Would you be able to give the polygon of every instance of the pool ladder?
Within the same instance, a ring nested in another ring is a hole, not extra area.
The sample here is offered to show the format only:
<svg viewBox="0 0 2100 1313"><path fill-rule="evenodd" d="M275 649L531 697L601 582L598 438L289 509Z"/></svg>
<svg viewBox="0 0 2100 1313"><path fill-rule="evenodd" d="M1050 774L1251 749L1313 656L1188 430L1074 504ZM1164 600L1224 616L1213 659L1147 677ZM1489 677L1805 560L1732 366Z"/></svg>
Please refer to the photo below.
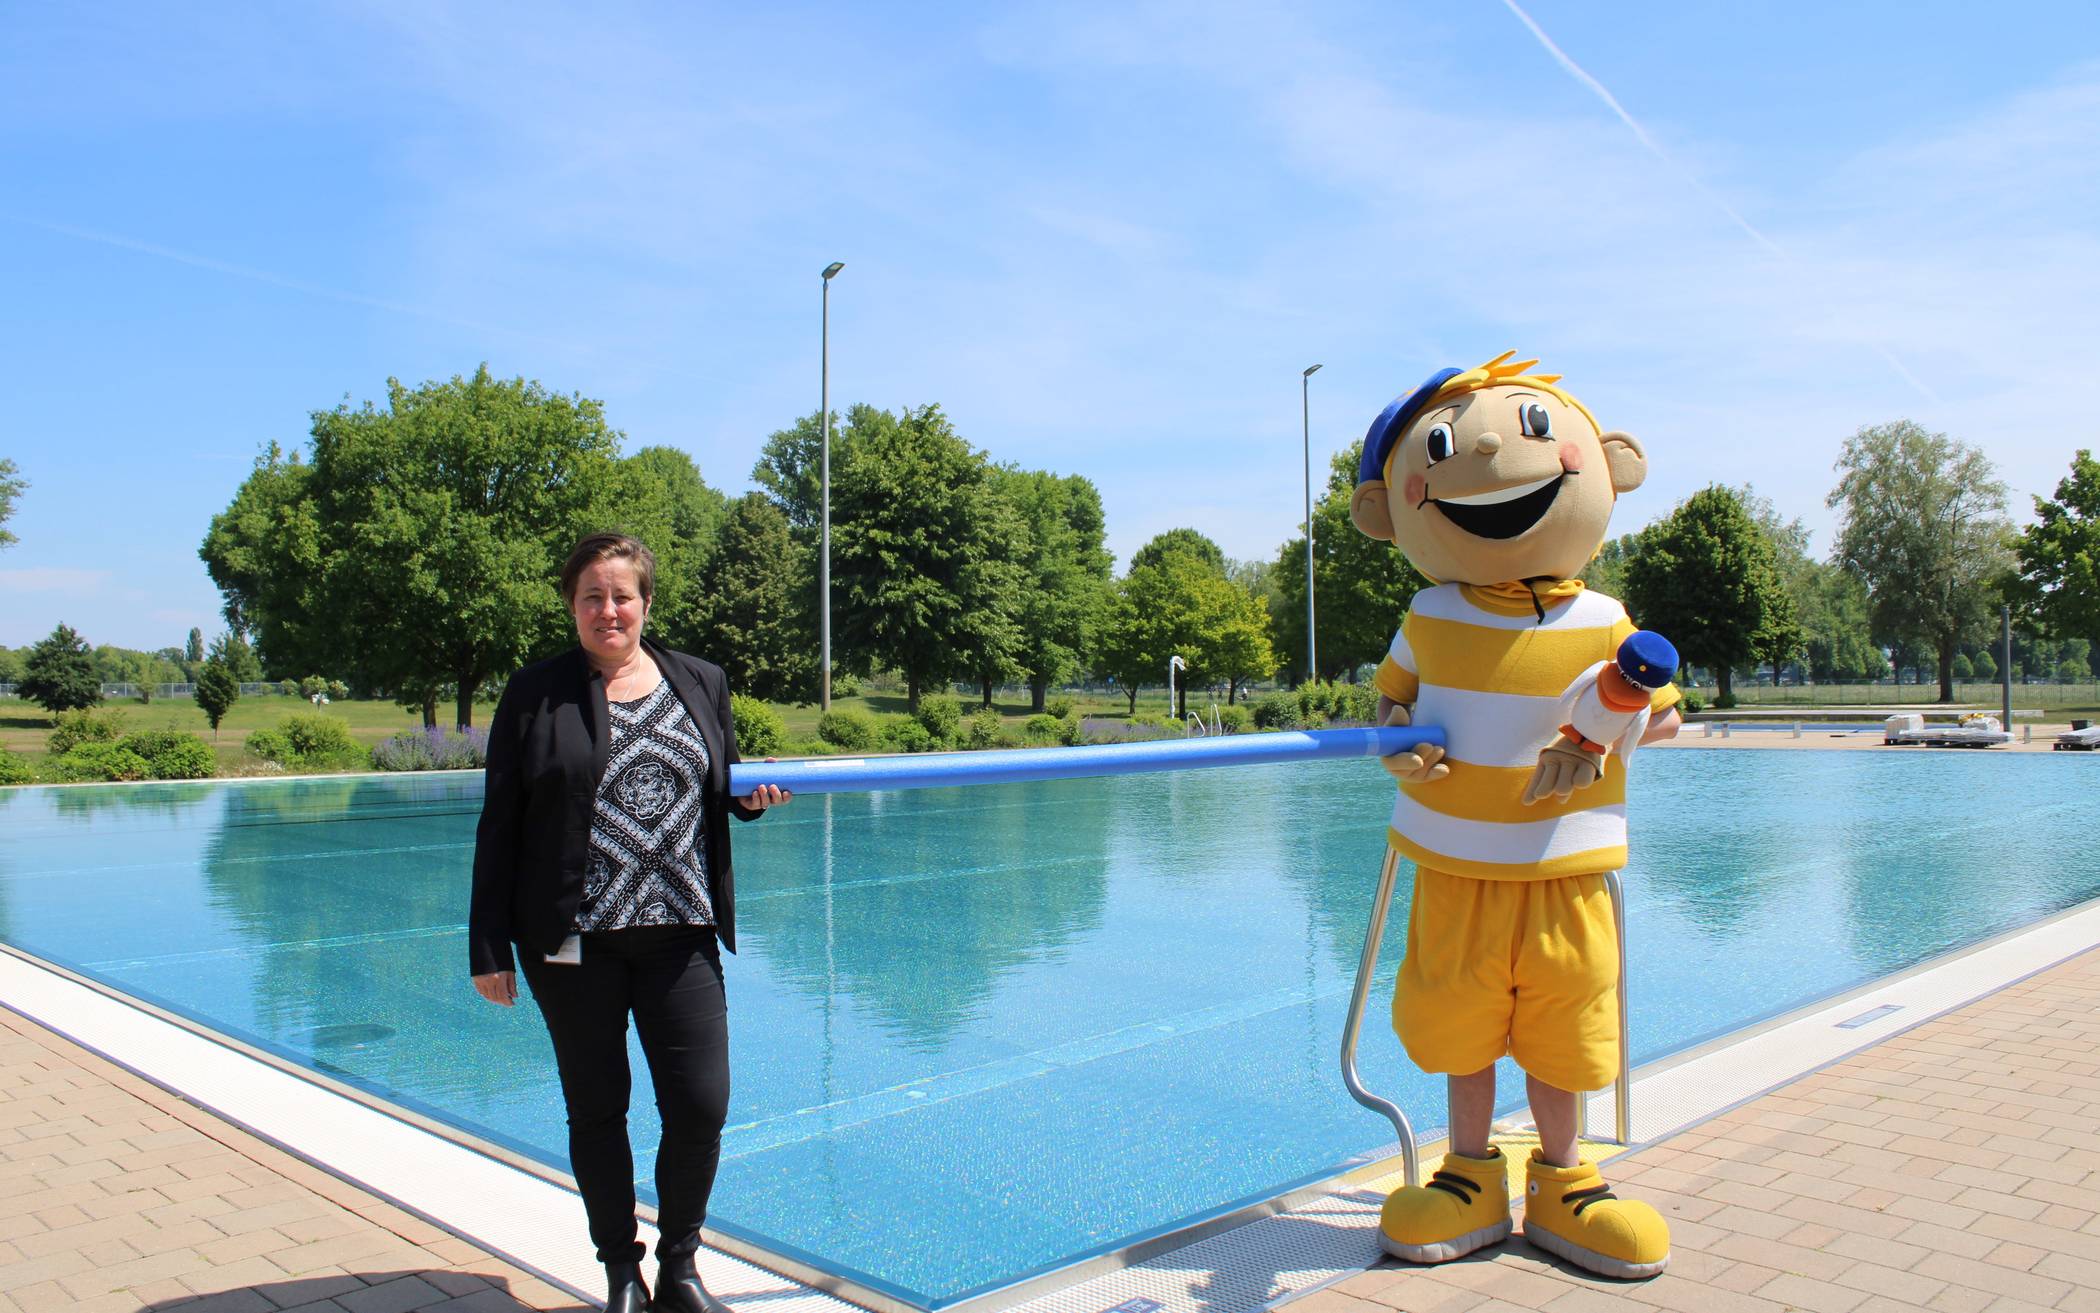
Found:
<svg viewBox="0 0 2100 1313"><path fill-rule="evenodd" d="M1374 900L1364 946L1343 1031L1340 1055L1343 1081L1351 1096L1360 1104L1387 1118L1395 1129L1401 1151L1405 1185L1420 1181L1417 1143L1409 1119L1398 1105L1370 1091L1362 1082L1356 1064L1356 1048L1389 909L1397 871L1398 853L1388 844ZM1603 873L1613 910L1619 950L1618 1009L1620 1044L1618 1075L1614 1087L1617 1144L1631 1145L1630 1069L1626 980L1624 885L1617 871ZM1587 1138L1589 1095L1585 1092L1577 1100L1577 1138Z"/></svg>

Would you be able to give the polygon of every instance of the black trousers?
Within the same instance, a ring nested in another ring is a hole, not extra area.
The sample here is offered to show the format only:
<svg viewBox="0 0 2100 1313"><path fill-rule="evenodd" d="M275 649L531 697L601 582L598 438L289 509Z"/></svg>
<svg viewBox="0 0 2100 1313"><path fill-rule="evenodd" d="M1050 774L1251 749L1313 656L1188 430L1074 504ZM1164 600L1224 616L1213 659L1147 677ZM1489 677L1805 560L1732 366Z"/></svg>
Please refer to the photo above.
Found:
<svg viewBox="0 0 2100 1313"><path fill-rule="evenodd" d="M584 935L580 965L551 964L521 949L520 964L552 1038L567 1113L571 1163L588 1215L590 1233L601 1262L638 1262L646 1251L637 1238L633 1158L626 1125L632 1083L626 1038L628 1014L634 1018L653 1083L663 1131L656 1163L661 1257L696 1248L717 1168L729 1093L728 1034L718 941L711 927L648 927Z"/></svg>

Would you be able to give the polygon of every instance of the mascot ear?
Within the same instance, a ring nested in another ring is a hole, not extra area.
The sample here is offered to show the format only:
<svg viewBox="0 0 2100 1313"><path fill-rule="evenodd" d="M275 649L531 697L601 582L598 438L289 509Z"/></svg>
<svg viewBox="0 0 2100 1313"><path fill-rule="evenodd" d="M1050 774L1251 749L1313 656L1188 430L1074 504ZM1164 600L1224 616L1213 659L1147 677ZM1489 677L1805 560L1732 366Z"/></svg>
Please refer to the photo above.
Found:
<svg viewBox="0 0 2100 1313"><path fill-rule="evenodd" d="M1621 431L1611 431L1602 434L1599 439L1611 477L1614 494L1623 495L1640 487L1646 478L1647 463L1641 444L1629 434Z"/></svg>
<svg viewBox="0 0 2100 1313"><path fill-rule="evenodd" d="M1355 526L1364 534L1378 540L1393 541L1393 528L1388 500L1388 488L1381 481L1369 481L1358 485L1352 497L1351 518Z"/></svg>

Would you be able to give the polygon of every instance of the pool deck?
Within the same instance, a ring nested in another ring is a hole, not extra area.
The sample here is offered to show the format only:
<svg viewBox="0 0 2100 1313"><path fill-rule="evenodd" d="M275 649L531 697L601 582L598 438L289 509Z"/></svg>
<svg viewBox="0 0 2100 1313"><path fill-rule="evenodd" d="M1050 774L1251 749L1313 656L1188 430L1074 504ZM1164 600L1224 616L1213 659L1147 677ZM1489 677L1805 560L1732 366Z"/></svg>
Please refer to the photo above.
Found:
<svg viewBox="0 0 2100 1313"><path fill-rule="evenodd" d="M1599 1281L1539 1254L1517 1239L1468 1260L1431 1269L1380 1265L1288 1302L1292 1313L1484 1313L1628 1310L2009 1313L2031 1309L2100 1309L2100 950L2092 950L1615 1161L1609 1175L1671 1216L1677 1248L1671 1271L1648 1284ZM0 1007L0 1311L23 1310L370 1313L580 1308L573 1298L449 1233L248 1134L12 1012Z"/></svg>

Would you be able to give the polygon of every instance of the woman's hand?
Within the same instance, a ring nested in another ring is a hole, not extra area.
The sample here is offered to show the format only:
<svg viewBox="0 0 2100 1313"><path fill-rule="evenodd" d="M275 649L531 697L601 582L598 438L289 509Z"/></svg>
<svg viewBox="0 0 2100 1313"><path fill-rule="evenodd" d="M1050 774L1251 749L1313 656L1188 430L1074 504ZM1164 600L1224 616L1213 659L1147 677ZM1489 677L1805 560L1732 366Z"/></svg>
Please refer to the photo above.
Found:
<svg viewBox="0 0 2100 1313"><path fill-rule="evenodd" d="M736 800L748 810L761 811L772 805L782 805L792 800L792 793L776 785L769 784L760 786L751 793ZM768 763L776 762L777 758L769 756L763 760Z"/></svg>
<svg viewBox="0 0 2100 1313"><path fill-rule="evenodd" d="M514 1006L517 994L515 973L510 970L473 975L472 979L476 991L486 1000L506 1007Z"/></svg>

